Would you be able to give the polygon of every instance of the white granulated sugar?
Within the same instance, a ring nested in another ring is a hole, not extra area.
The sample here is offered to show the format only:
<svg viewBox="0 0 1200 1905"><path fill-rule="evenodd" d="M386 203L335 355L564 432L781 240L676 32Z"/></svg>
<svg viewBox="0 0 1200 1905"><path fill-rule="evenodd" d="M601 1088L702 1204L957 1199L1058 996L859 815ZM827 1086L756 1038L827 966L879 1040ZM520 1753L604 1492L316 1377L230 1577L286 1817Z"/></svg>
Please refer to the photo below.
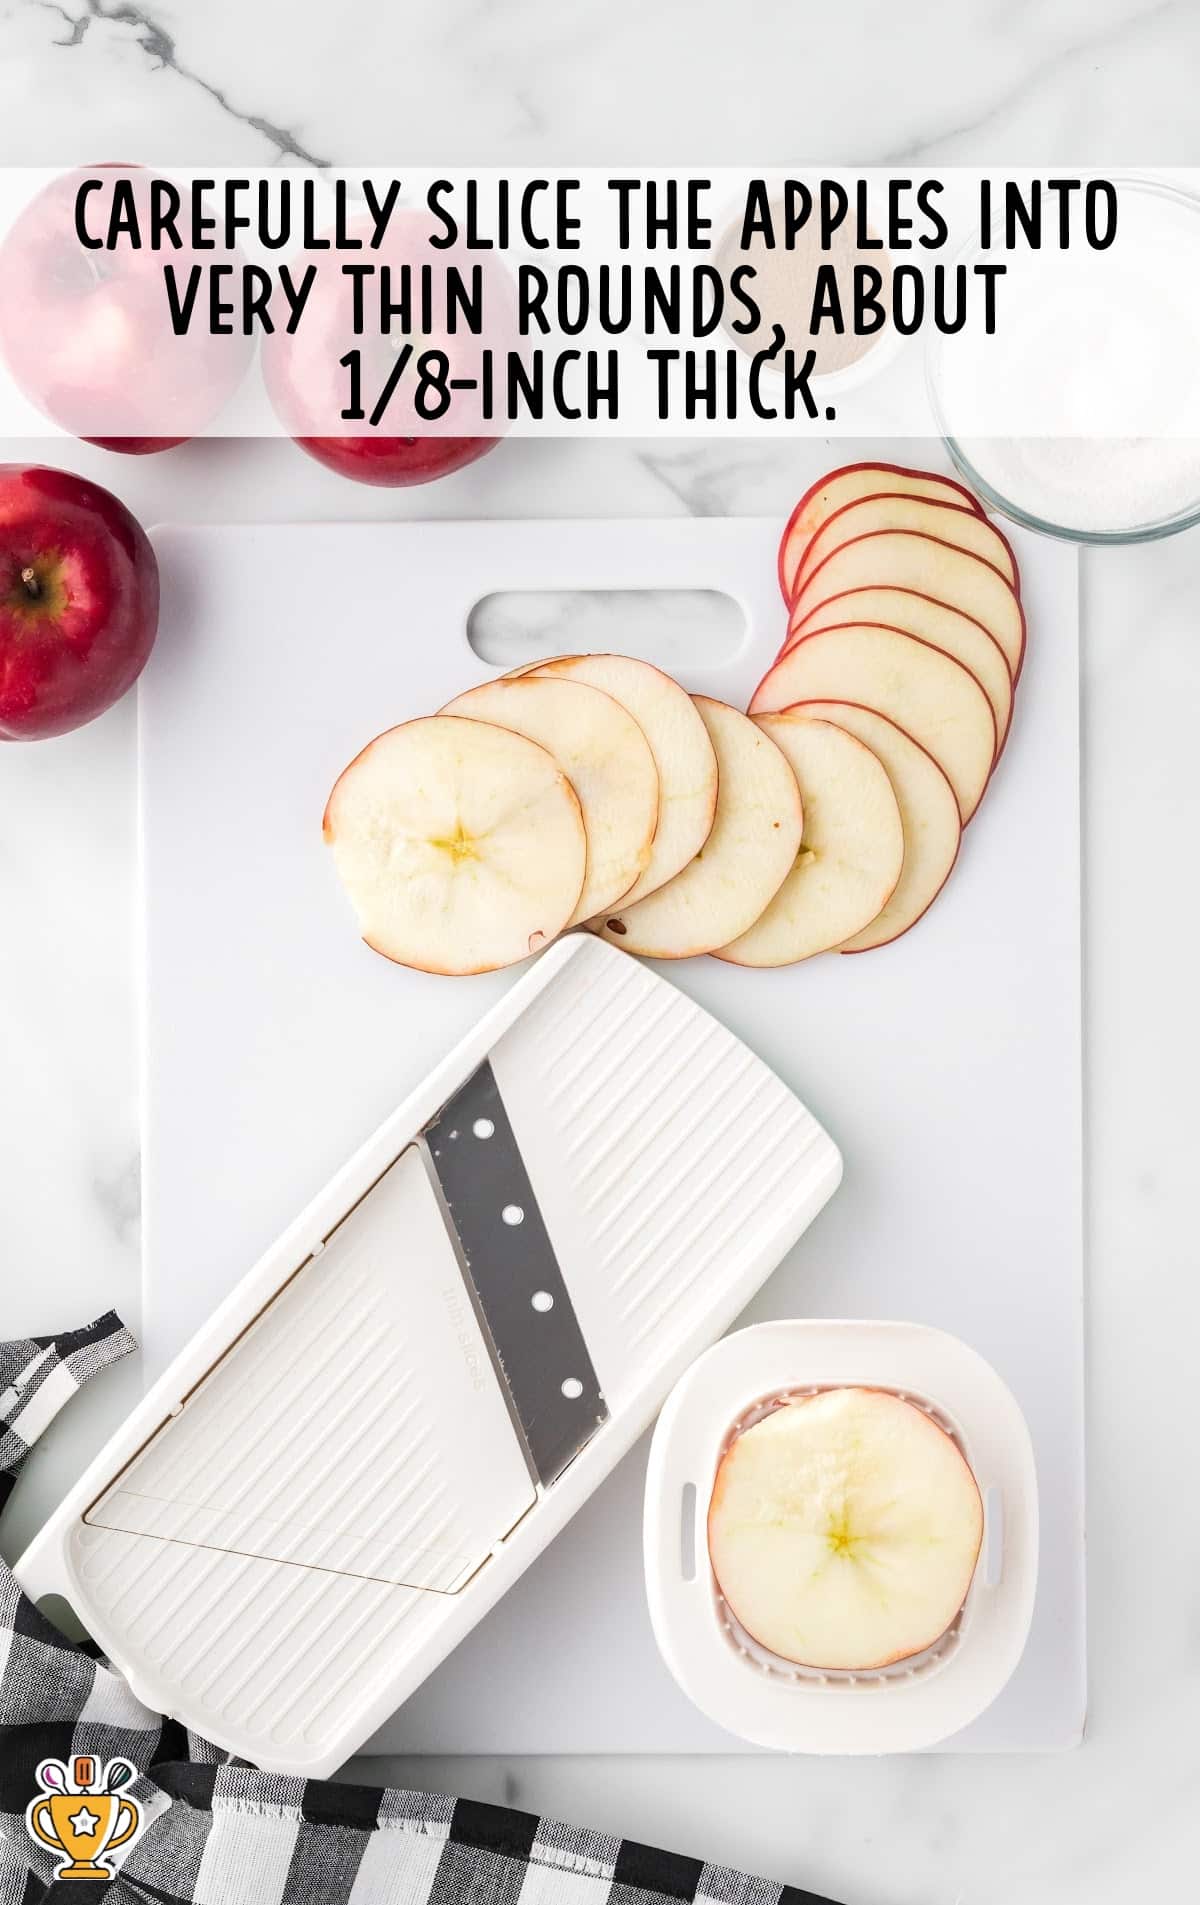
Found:
<svg viewBox="0 0 1200 1905"><path fill-rule="evenodd" d="M1131 531L1175 518L1200 504L1200 205L1187 198L1125 184L1120 187L1118 237L1110 250L1095 253L1083 246L1011 256L997 291L997 328L994 337L965 333L944 342L934 379L944 425L982 481L1019 511L1065 529L1098 533Z"/></svg>
<svg viewBox="0 0 1200 1905"><path fill-rule="evenodd" d="M1093 533L1117 533L1170 520L1200 502L1200 439L1118 438L968 439L959 445L981 481L1025 513L1058 527Z"/></svg>

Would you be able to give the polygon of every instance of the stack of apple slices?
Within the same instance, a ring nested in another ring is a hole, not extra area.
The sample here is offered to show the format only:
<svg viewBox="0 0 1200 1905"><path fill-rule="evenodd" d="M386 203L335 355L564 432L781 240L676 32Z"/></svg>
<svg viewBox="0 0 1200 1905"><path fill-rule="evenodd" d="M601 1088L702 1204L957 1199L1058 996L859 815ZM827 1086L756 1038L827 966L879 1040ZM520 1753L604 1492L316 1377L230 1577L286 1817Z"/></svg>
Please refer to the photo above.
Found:
<svg viewBox="0 0 1200 1905"><path fill-rule="evenodd" d="M785 643L744 713L706 696L692 696L656 667L624 655L574 655L541 662L467 690L438 713L379 735L340 776L325 811L325 834L369 945L393 960L429 971L473 974L521 960L567 928L585 924L628 951L666 960L710 953L738 966L783 966L831 949L858 953L890 943L918 921L945 884L1008 733L1025 632L1013 552L967 492L948 478L880 465L858 465L830 474L804 496L783 534L779 574L790 608Z"/></svg>
<svg viewBox="0 0 1200 1905"><path fill-rule="evenodd" d="M1012 548L965 487L941 475L880 464L857 464L832 472L806 492L786 525L779 552L779 579L789 610L784 645L749 703L753 718L829 720L872 751L886 770L900 809L904 840L903 865L896 886L871 922L839 943L843 952L863 951L887 943L916 923L942 888L955 861L961 831L976 812L1008 737L1027 635L1018 572ZM760 931L750 941L762 952L770 936ZM880 851L887 828L875 821ZM857 832L868 824L863 804Z"/></svg>
<svg viewBox="0 0 1200 1905"><path fill-rule="evenodd" d="M645 662L616 654L563 657L469 689L432 717L412 721L379 736L340 775L327 805L323 830L369 946L401 964L447 974L479 973L526 958L563 930L604 917L619 903L641 904L690 870L713 835L718 803L718 765L706 710L669 677ZM786 763L779 756L776 777L790 831L770 840L770 875L756 874L750 902L728 912L718 942L741 932L782 881L800 842L799 794ZM760 746L759 730L745 716L730 708L723 712ZM743 819L740 834L754 845Z"/></svg>
<svg viewBox="0 0 1200 1905"><path fill-rule="evenodd" d="M752 712L772 710L817 697L861 701L892 718L936 758L955 788L964 825L972 816L1007 738L1026 643L1018 571L1011 547L964 486L946 477L884 465L858 464L833 472L805 493L784 530L779 555L779 580L789 611L784 644L750 704Z"/></svg>

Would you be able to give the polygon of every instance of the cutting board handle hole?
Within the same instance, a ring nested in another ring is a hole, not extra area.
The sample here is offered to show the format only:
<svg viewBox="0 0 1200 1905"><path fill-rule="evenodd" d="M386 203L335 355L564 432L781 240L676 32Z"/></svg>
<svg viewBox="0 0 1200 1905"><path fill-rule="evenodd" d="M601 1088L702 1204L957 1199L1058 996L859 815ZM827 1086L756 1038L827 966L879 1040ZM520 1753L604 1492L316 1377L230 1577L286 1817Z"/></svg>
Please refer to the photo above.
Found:
<svg viewBox="0 0 1200 1905"><path fill-rule="evenodd" d="M732 596L714 589L606 589L570 591L503 591L486 595L474 604L467 618L467 640L480 661L508 671L567 653L614 652L635 656L671 672L718 666L736 658L749 637L743 608Z"/></svg>

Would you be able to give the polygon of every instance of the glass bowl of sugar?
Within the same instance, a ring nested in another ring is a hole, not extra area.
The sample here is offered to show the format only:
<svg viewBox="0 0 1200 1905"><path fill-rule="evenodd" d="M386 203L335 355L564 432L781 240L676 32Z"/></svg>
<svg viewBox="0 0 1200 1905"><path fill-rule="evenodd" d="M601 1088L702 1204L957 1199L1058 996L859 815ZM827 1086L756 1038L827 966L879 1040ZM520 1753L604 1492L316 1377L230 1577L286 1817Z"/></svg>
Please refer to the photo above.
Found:
<svg viewBox="0 0 1200 1905"><path fill-rule="evenodd" d="M926 365L929 396L949 453L971 487L1002 514L1041 533L1086 544L1120 544L1165 537L1200 523L1200 196L1168 177L1113 178L1115 217L1110 231L1102 215L1096 221L1097 246L1087 242L1080 198L1066 248L1059 248L1059 207L1044 217L1039 249L970 249L966 267L990 258L1007 266L996 286L996 328L993 337L965 333L932 340ZM993 244L1002 242L1002 211L993 218Z"/></svg>

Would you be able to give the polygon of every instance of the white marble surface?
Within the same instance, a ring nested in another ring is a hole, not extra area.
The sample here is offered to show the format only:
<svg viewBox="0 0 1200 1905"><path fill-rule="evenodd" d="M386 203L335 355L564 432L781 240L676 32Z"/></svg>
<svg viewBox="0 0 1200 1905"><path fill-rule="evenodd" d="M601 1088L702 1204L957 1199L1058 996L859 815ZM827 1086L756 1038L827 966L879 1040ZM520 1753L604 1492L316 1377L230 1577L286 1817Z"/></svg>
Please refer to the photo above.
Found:
<svg viewBox="0 0 1200 1905"><path fill-rule="evenodd" d="M869 1762L656 1761L624 1759L421 1762L387 1766L389 1777L539 1809L752 1868L865 1905L1116 1905L1130 1898L1190 1896L1200 1850L1200 1601L1193 1360L1200 1321L1192 1190L1197 1143L1196 888L1199 536L1085 559L1084 701L1091 1714L1084 1748L1052 1760L931 1758ZM1092 0L900 9L860 0L830 10L658 0L629 11L596 4L315 4L310 0L0 0L0 161L56 163L111 156L228 163L288 156L338 162L696 160L995 163L1197 163L1194 94L1200 12L1190 4ZM73 738L0 753L0 1261L6 1332L70 1323L113 1303L134 1315L138 1285L137 980L134 947L133 705L125 705ZM391 495L346 486L283 445L207 445L137 464L68 444L53 457L111 482L145 519L783 511L795 494L798 451L769 448L515 444L430 490ZM12 1556L135 1392L138 1373L128 1366L107 1376L40 1447L6 1518L3 1547ZM45 454L45 446L7 445L6 458Z"/></svg>
<svg viewBox="0 0 1200 1905"><path fill-rule="evenodd" d="M294 160L354 164L404 161L496 165L532 159L559 164L835 161L866 166L936 159L948 164L1196 163L1193 81L1200 49L1200 13L1186 0L964 0L949 9L924 0L899 9L883 0L848 0L827 9L785 0L656 0L625 8L604 0L440 0L109 0L0 0L0 160L52 164L111 156L183 163Z"/></svg>

